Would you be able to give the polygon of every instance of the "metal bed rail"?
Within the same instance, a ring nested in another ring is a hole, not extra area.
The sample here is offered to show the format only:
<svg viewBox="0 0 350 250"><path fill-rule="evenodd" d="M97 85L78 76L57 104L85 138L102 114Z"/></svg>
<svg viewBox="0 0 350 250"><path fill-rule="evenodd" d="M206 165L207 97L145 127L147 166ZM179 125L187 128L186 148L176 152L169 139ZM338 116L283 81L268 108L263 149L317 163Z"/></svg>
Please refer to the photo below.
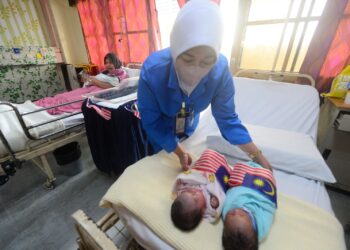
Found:
<svg viewBox="0 0 350 250"><path fill-rule="evenodd" d="M23 118L24 116L28 116L36 113L71 104L84 101L86 98L81 99L45 108L41 108L31 112L20 113L17 107L11 103L7 102L0 102L0 105L10 106L10 109L3 112L14 112L26 137L28 138L30 142L36 142L36 146L31 146L27 145L26 149L16 152L12 148L5 134L0 130L0 140L3 144L7 152L4 157L0 157L0 165L4 167L9 165L12 168L21 168L22 163L27 160L32 160L44 173L47 177L44 187L48 189L53 189L55 186L55 178L47 159L46 154L59 147L63 146L80 138L85 136L85 130L84 121L76 124L38 137L34 136L30 133L30 130L76 115L82 113L81 111L63 115L53 119L33 125L27 126Z"/></svg>
<svg viewBox="0 0 350 250"><path fill-rule="evenodd" d="M34 111L32 111L24 113L20 113L17 107L12 104L13 103L7 102L0 102L0 105L10 106L13 109L5 112L9 112L13 111L15 114L24 132L28 139L35 140L39 140L47 138L52 136L53 135L66 131L73 128L84 124L85 123L82 123L57 131L54 133L46 135L39 137L34 137L29 131L29 130L51 123L61 120L65 118L72 116L83 113L80 111L81 112L76 112L55 118L48 121L29 126L27 126L23 118L23 116L25 116L33 114L52 109L58 107L65 106L74 103L81 102L85 100L85 98L83 99L77 100L45 108L41 108Z"/></svg>
<svg viewBox="0 0 350 250"><path fill-rule="evenodd" d="M4 105L10 107L10 109L3 112L14 112L26 137L28 138L30 143L37 142L35 146L29 146L24 150L16 152L12 149L10 144L5 135L0 128L0 140L3 144L8 154L1 158L0 159L0 165L10 164L15 167L20 168L23 161L28 160L32 160L48 177L44 185L45 188L52 189L54 185L55 178L46 158L46 154L51 151L68 143L78 139L86 134L85 129L84 122L79 123L38 137L32 135L30 130L82 113L81 111L63 115L49 120L32 125L27 126L27 125L23 117L31 115L59 107L75 103L81 102L89 98L94 102L101 101L106 101L136 92L137 86L129 86L127 81L119 86L105 90L98 91L92 94L88 94L77 100L68 102L61 104L39 109L32 111L21 113L15 105L9 102L0 102L0 105Z"/></svg>
<svg viewBox="0 0 350 250"><path fill-rule="evenodd" d="M248 69L241 69L235 73L236 78L237 77L246 77L256 79L272 80L277 81L293 83L301 83L305 81L306 79L307 83L313 87L315 87L315 80L310 75L301 73L291 72L270 71L266 70Z"/></svg>

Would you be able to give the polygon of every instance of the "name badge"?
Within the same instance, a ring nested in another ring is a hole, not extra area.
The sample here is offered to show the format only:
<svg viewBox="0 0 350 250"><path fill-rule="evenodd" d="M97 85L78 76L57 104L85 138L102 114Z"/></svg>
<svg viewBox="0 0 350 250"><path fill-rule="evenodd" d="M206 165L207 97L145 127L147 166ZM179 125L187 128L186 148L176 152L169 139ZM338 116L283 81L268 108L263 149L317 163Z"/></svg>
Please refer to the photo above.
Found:
<svg viewBox="0 0 350 250"><path fill-rule="evenodd" d="M175 128L175 133L177 136L181 136L185 134L186 125L186 121L188 116L188 114L185 109L185 104L186 103L182 102L182 106L180 110L176 115Z"/></svg>

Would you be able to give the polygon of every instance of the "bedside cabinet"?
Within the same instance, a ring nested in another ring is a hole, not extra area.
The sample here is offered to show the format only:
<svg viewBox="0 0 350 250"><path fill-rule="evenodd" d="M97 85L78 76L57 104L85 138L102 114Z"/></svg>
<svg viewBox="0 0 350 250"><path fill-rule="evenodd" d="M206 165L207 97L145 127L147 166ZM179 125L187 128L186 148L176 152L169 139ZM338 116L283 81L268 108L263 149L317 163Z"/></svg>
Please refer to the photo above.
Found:
<svg viewBox="0 0 350 250"><path fill-rule="evenodd" d="M334 175L337 180L337 183L329 185L339 189L350 192L350 105L345 104L342 99L331 98L327 97L324 104L321 106L318 135L317 142L318 140L318 147L323 156Z"/></svg>

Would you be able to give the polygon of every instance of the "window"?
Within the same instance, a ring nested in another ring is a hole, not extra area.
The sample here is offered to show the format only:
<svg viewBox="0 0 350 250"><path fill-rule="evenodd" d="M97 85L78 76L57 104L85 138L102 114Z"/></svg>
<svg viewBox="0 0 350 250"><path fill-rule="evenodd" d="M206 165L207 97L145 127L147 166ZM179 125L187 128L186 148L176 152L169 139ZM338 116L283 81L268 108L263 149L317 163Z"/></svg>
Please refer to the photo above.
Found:
<svg viewBox="0 0 350 250"><path fill-rule="evenodd" d="M170 43L170 35L173 24L179 11L179 6L177 0L156 0L156 5L158 16L158 21L160 30L162 47L163 48L169 47Z"/></svg>
<svg viewBox="0 0 350 250"><path fill-rule="evenodd" d="M158 20L161 34L162 48L170 47L170 35L174 22L179 11L179 6L177 0L156 0L156 6L158 14ZM236 25L232 25L235 20L236 11L237 11L238 0L220 0L220 10L221 8L224 24L224 33L222 47L221 51L227 58L229 62L230 60L235 26Z"/></svg>
<svg viewBox="0 0 350 250"><path fill-rule="evenodd" d="M237 36L232 55L235 63L232 68L234 73L239 69L254 69L298 72L302 64L312 37L318 24L327 0L240 0L240 13L243 13L239 21L241 24L238 28Z"/></svg>

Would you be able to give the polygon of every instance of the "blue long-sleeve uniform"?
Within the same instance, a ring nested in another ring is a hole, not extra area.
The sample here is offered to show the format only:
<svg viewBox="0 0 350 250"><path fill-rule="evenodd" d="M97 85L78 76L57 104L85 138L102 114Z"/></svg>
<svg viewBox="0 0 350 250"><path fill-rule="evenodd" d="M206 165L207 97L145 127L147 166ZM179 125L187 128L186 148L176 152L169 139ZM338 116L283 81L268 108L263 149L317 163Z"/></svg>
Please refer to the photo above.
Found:
<svg viewBox="0 0 350 250"><path fill-rule="evenodd" d="M248 132L239 119L235 112L234 97L234 89L233 80L229 70L227 61L225 57L221 55L212 69L200 82L190 95L189 97L184 94L180 88L177 76L169 48L150 54L143 66L140 77L138 91L138 105L141 117L142 124L147 133L156 153L164 148L168 153L174 151L177 145L178 139L175 134L175 123L176 115L180 110L183 102L194 111L194 119L192 124L187 124L185 132L188 137L193 133L199 122L199 113L211 105L213 115L224 138L234 145L241 144L245 144L251 142L251 138Z"/></svg>

